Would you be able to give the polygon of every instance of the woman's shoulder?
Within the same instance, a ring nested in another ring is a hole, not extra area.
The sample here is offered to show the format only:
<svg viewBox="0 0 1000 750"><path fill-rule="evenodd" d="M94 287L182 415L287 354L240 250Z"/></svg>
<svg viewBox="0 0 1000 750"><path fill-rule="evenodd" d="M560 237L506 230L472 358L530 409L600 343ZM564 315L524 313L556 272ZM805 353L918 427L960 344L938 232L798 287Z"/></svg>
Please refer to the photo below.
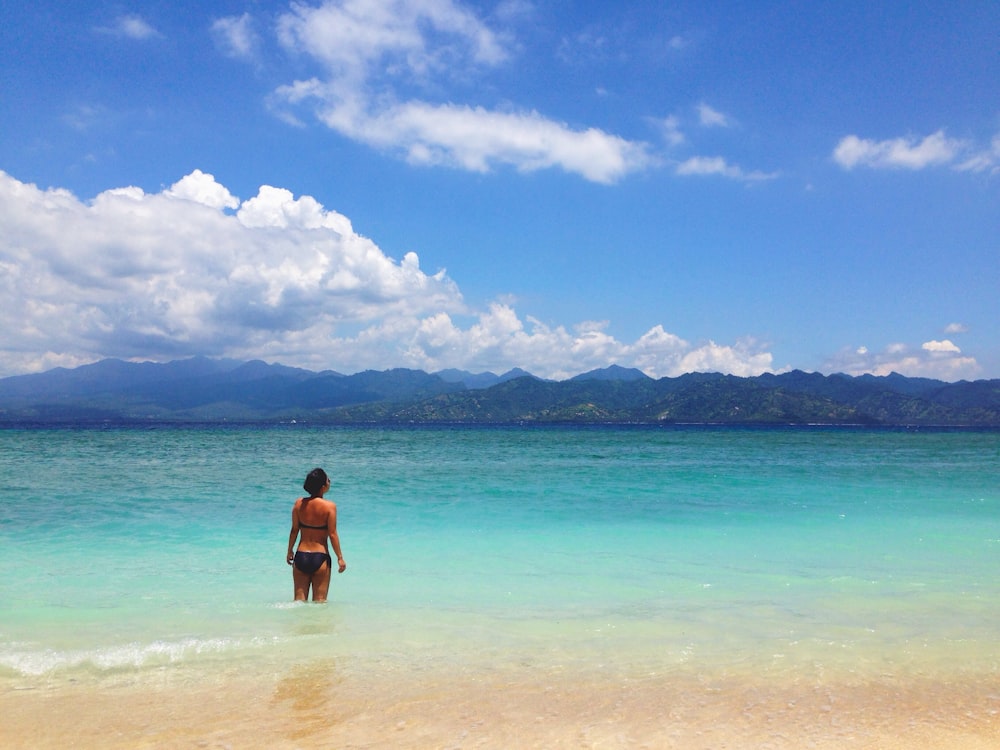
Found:
<svg viewBox="0 0 1000 750"><path fill-rule="evenodd" d="M294 504L293 509L300 510L307 506L325 509L331 511L335 511L336 507L334 502L325 498L319 497L299 497Z"/></svg>

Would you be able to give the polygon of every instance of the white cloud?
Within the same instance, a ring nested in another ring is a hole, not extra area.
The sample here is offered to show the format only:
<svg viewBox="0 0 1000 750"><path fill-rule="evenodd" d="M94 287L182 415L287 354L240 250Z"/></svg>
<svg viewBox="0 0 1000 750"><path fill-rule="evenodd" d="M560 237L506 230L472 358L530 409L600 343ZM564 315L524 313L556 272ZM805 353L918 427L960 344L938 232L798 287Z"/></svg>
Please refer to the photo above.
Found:
<svg viewBox="0 0 1000 750"><path fill-rule="evenodd" d="M332 73L351 79L365 78L381 69L399 77L406 77L434 71L443 73L453 61L491 65L502 62L508 54L499 37L472 13L451 0L328 0L317 7L295 4L290 12L281 16L278 22L279 38L289 49L309 54L325 64Z"/></svg>
<svg viewBox="0 0 1000 750"><path fill-rule="evenodd" d="M945 339L940 341L934 340L929 341L922 344L922 349L933 354L957 354L961 352L959 347L949 340Z"/></svg>
<svg viewBox="0 0 1000 750"><path fill-rule="evenodd" d="M331 127L350 137L377 147L397 149L405 153L407 160L414 164L452 166L476 172L488 172L494 164L507 164L526 172L545 168L558 167L599 183L612 182L650 162L645 147L594 129L577 131L532 112L505 113L461 105L434 105L412 101L402 105L387 107L377 112L369 112L354 104L338 107L320 114L321 119Z"/></svg>
<svg viewBox="0 0 1000 750"><path fill-rule="evenodd" d="M704 103L700 103L697 107L700 124L705 127L730 127L732 123L731 119L726 115L718 111Z"/></svg>
<svg viewBox="0 0 1000 750"><path fill-rule="evenodd" d="M117 17L111 26L99 27L97 31L115 36L137 40L143 40L154 37L160 36L159 32L139 15L132 14Z"/></svg>
<svg viewBox="0 0 1000 750"><path fill-rule="evenodd" d="M845 136L834 149L833 158L842 167L849 170L859 166L874 168L898 168L918 170L931 166L946 164L953 161L967 145L962 141L948 138L942 129L919 140L915 138L898 138L881 141L860 138L855 135Z"/></svg>
<svg viewBox="0 0 1000 750"><path fill-rule="evenodd" d="M403 155L410 163L447 166L481 172L506 164L524 172L555 167L599 183L609 183L654 163L645 143L634 142L596 128L576 127L546 117L534 111L511 109L498 110L471 104L431 102L399 95L403 89L438 89L451 78L476 76L476 71L501 64L511 55L504 38L471 12L452 0L329 0L318 7L296 5L278 21L279 40L291 53L310 57L324 68L324 77L296 81L275 91L275 101L291 105L313 104L317 117L330 128L349 138ZM293 114L279 110L279 116L297 122Z"/></svg>
<svg viewBox="0 0 1000 750"><path fill-rule="evenodd" d="M922 344L919 348L900 342L891 343L881 351L873 351L864 346L843 351L825 363L822 370L826 372L841 372L852 375L870 374L884 376L894 372L911 377L927 377L951 382L963 379L975 379L981 372L981 367L975 358L962 355L961 350L949 340L936 341L932 340Z"/></svg>
<svg viewBox="0 0 1000 750"><path fill-rule="evenodd" d="M950 334L964 333L968 332L968 327L964 324L955 322L950 324L945 327L944 332Z"/></svg>
<svg viewBox="0 0 1000 750"><path fill-rule="evenodd" d="M721 176L731 179L747 182L755 182L777 178L776 173L766 173L758 171L746 172L739 166L731 165L722 157L708 157L696 156L688 159L677 166L676 173L683 176Z"/></svg>
<svg viewBox="0 0 1000 750"><path fill-rule="evenodd" d="M190 200L217 209L237 209L241 202L235 197L223 186L216 182L213 175L204 173L196 169L169 188L164 194L172 197Z"/></svg>
<svg viewBox="0 0 1000 750"><path fill-rule="evenodd" d="M406 366L432 371L449 367L458 367L474 371L491 370L499 373L517 365L544 377L560 379L613 364L639 368L652 377L676 376L693 371L711 371L747 376L772 371L772 355L750 341L725 346L710 342L694 345L656 325L633 343L622 342L605 332L603 323L586 323L575 326L572 332L563 326L549 326L529 316L524 322L510 305L494 303L464 330L451 317L443 313L405 328L397 326L389 333L372 329L366 331L365 345L370 346L377 340L405 336L408 343L404 348Z"/></svg>
<svg viewBox="0 0 1000 750"><path fill-rule="evenodd" d="M134 186L108 190L86 203L63 189L42 190L0 172L0 330L0 376L80 364L107 357L162 360L198 355L269 360L316 369L358 370L410 366L431 371L448 367L502 371L518 365L543 377L564 377L611 364L638 367L655 377L702 369L749 375L771 370L772 356L754 341L692 344L656 325L632 344L609 335L606 321L586 321L567 328L520 316L510 303L495 302L483 310L470 310L456 285L444 272L424 273L414 252L397 261L386 256L375 243L355 232L349 219L308 196L296 197L286 189L263 185L255 196L241 202L210 175L197 170L155 195Z"/></svg>
<svg viewBox="0 0 1000 750"><path fill-rule="evenodd" d="M369 240L354 233L347 219L308 198L294 199L289 192L265 187L233 216L222 211L236 200L209 176L197 171L158 195L133 188L105 191L87 205L65 191L42 191L3 175L0 181L0 222L5 228L0 254L4 270L3 302L4 356L27 363L47 352L62 352L72 360L107 356L163 358L181 354L234 354L277 347L305 332L315 333L315 347L345 323L363 324L380 316L418 316L441 310L462 311L461 294L443 272L430 276L421 271L415 255L395 263ZM310 352L297 351L293 356L308 359Z"/></svg>
<svg viewBox="0 0 1000 750"><path fill-rule="evenodd" d="M293 227L308 229L328 229L343 237L353 235L353 229L349 220L344 216L332 210L327 210L311 196L303 196L297 200L289 190L264 185L260 188L257 196L243 203L238 212L238 217L242 225L249 228L270 228L286 229Z"/></svg>
<svg viewBox="0 0 1000 750"><path fill-rule="evenodd" d="M674 147L682 145L686 140L681 128L679 119L675 116L669 116L657 122L660 128L664 139L669 146Z"/></svg>
<svg viewBox="0 0 1000 750"><path fill-rule="evenodd" d="M956 170L961 171L982 172L987 171L992 174L996 174L1000 173L1000 134L993 137L989 148L980 150L974 153L963 162L955 166Z"/></svg>
<svg viewBox="0 0 1000 750"><path fill-rule="evenodd" d="M252 19L248 12L242 15L220 18L214 21L211 26L211 31L218 47L227 56L240 59L254 59L259 43L259 38L254 28Z"/></svg>

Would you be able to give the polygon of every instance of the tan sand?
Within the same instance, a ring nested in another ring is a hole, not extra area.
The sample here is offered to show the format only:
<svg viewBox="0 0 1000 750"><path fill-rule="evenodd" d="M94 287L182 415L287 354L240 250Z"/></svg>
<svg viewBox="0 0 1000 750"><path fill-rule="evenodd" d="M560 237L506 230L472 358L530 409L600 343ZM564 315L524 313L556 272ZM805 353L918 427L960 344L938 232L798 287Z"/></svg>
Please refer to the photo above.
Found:
<svg viewBox="0 0 1000 750"><path fill-rule="evenodd" d="M332 659L282 674L226 675L193 681L176 673L96 679L92 684L6 687L0 693L0 747L7 749L90 748L105 750L147 748L310 748L644 748L661 749L834 748L986 750L1000 748L1000 681L993 675L953 679L884 677L862 680L819 681L785 676L782 681L743 676L676 674L633 677L597 672L586 674L511 668L486 674L403 674L391 670L362 677L341 674Z"/></svg>

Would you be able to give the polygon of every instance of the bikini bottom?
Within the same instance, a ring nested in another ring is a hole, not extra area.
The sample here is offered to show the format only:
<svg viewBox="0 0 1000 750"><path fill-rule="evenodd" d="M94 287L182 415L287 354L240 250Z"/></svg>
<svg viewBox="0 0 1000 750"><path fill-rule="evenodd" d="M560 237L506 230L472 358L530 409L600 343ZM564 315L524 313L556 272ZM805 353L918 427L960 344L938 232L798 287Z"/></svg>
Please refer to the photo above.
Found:
<svg viewBox="0 0 1000 750"><path fill-rule="evenodd" d="M312 552L296 551L294 558L294 566L301 572L308 575L315 574L326 562L332 569L332 558L327 552Z"/></svg>

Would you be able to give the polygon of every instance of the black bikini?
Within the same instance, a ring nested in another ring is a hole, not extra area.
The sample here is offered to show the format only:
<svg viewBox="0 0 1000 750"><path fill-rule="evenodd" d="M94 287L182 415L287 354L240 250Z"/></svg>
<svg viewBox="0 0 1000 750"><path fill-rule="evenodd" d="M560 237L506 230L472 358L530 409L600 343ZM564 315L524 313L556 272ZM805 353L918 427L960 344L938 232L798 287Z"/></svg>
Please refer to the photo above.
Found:
<svg viewBox="0 0 1000 750"><path fill-rule="evenodd" d="M304 523L300 521L299 526L303 528L315 529L320 530L324 530L328 528L328 524L318 525L312 525Z"/></svg>
<svg viewBox="0 0 1000 750"><path fill-rule="evenodd" d="M296 568L304 574L311 575L320 569L324 563L328 563L332 569L332 557L326 552L312 552L296 551L294 558L294 564ZM321 525L312 525L299 521L299 527L318 530L324 530L328 529L328 523Z"/></svg>
<svg viewBox="0 0 1000 750"><path fill-rule="evenodd" d="M310 575L318 571L326 562L332 569L332 558L327 552L311 552L297 551L294 556L294 564L297 569L304 574Z"/></svg>

